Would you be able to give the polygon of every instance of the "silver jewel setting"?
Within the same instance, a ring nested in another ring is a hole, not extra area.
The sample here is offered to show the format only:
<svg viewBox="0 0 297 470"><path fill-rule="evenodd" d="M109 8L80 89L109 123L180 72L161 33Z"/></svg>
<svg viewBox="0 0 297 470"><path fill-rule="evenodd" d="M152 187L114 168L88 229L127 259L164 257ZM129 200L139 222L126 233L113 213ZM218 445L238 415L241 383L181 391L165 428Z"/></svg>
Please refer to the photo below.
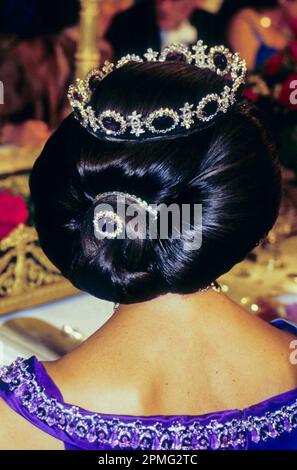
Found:
<svg viewBox="0 0 297 470"><path fill-rule="evenodd" d="M127 54L127 55L122 57L117 63L115 66L117 68L119 68L132 61L141 63L143 60L140 56L133 54Z"/></svg>
<svg viewBox="0 0 297 470"><path fill-rule="evenodd" d="M93 222L96 236L101 238L114 239L120 236L123 232L124 225L122 219L117 214L112 211L104 210L106 211L99 211L95 213ZM113 231L103 231L100 226L100 222L102 220L111 222L113 226Z"/></svg>
<svg viewBox="0 0 297 470"><path fill-rule="evenodd" d="M207 61L210 69L217 73L218 75L223 76L231 72L232 68L232 65L233 55L230 51L230 50L223 46L215 46L210 49L210 52ZM220 68L215 64L216 56L221 56L225 64L224 68Z"/></svg>
<svg viewBox="0 0 297 470"><path fill-rule="evenodd" d="M145 54L144 53L144 58L149 62L153 62L158 60L159 52L155 51L152 50L154 49L149 48Z"/></svg>
<svg viewBox="0 0 297 470"><path fill-rule="evenodd" d="M194 123L195 122L193 118L193 109L194 105L187 102L188 103L185 103L184 107L180 108L181 116L181 126L189 130Z"/></svg>
<svg viewBox="0 0 297 470"><path fill-rule="evenodd" d="M208 122L212 120L218 113L220 111L226 112L224 107L221 104L222 97L217 94L209 94L204 98L202 99L197 107L197 115L198 119L200 119L206 122ZM214 103L216 107L215 111L208 115L205 115L205 112L206 106L211 103Z"/></svg>
<svg viewBox="0 0 297 470"><path fill-rule="evenodd" d="M142 115L136 111L133 111L131 115L128 116L128 124L131 128L131 132L132 136L133 134L137 137L138 137L142 134L146 132L145 131L142 126L142 120L141 122L142 116Z"/></svg>
<svg viewBox="0 0 297 470"><path fill-rule="evenodd" d="M98 124L105 131L107 135L112 135L117 136L122 134L126 131L127 125L126 121L125 120L121 115L121 114L114 111L109 110L105 110L107 111L102 112L97 120L95 119L95 124L98 129ZM110 118L111 118L115 124L119 126L119 129L116 129L108 128L104 122L104 120Z"/></svg>
<svg viewBox="0 0 297 470"><path fill-rule="evenodd" d="M159 62L163 62L167 60L168 55L173 54L178 54L183 57L185 61L189 64L193 63L192 62L192 51L184 45L175 43L168 46L164 48L164 50L160 53L159 58Z"/></svg>
<svg viewBox="0 0 297 470"><path fill-rule="evenodd" d="M221 293L222 291L222 289L220 285L217 281L213 282L212 282L207 286L205 288L199 289L199 292L206 292L210 290L212 290L216 292Z"/></svg>
<svg viewBox="0 0 297 470"><path fill-rule="evenodd" d="M109 196L113 196L124 199L124 201L127 197L129 199L133 202L131 203L137 204L143 209L148 212L152 215L154 219L158 219L158 210L146 201L135 195L130 194L128 193L117 191L109 191L111 192L106 192L98 194L95 198L96 201L100 201L100 200Z"/></svg>
<svg viewBox="0 0 297 470"><path fill-rule="evenodd" d="M99 450L102 446L113 449L134 449L151 450L173 449L192 450L244 449L249 442L256 444L277 438L285 433L290 433L297 429L297 400L272 412L267 412L260 416L249 415L244 418L235 418L223 423L213 419L207 424L202 424L200 419L191 419L188 424L176 417L169 418L167 423L160 422L157 418L149 424L141 418L126 417L124 420L120 415L112 417L83 411L77 407L65 404L48 395L43 386L38 383L34 370L30 370L29 362L19 358L9 366L0 369L0 380L7 385L9 392L13 394L23 411L36 418L53 430L62 431L76 442Z"/></svg>
<svg viewBox="0 0 297 470"><path fill-rule="evenodd" d="M245 62L238 53L232 54L225 46L217 46L209 48L202 41L198 41L192 48L188 48L181 44L173 44L165 48L161 53L148 49L143 58L134 54L129 54L123 57L115 64L106 61L101 69L92 70L84 80L78 79L69 88L68 97L76 117L84 127L99 135L103 134L107 138L124 136L123 138L132 140L142 137L145 132L153 137L158 135L163 136L179 127L188 130L198 122L208 122L214 120L219 113L225 113L236 101L238 90L244 85L247 67ZM198 103L186 103L178 110L166 108L158 109L145 116L135 110L130 115L124 116L114 110L108 109L97 115L90 104L91 98L93 92L92 83L97 84L115 70L132 61L141 63L145 61L152 62L170 60L170 56L175 54L180 57L182 61L200 68L206 68L221 76L228 76L229 86L225 86L221 93L211 93L202 98ZM172 118L172 123L168 119L168 127L156 128L153 121L158 118ZM215 101L217 105L215 112L209 114L205 112L207 105ZM106 126L106 118L110 118L110 124Z"/></svg>
<svg viewBox="0 0 297 470"><path fill-rule="evenodd" d="M160 109L149 114L149 115L146 120L146 126L149 131L154 134L166 134L166 133L171 131L176 128L179 122L179 117L177 112L171 109L167 108L162 108ZM154 122L155 121L159 118L169 118L172 120L172 124L170 125L165 129L159 129L155 127Z"/></svg>

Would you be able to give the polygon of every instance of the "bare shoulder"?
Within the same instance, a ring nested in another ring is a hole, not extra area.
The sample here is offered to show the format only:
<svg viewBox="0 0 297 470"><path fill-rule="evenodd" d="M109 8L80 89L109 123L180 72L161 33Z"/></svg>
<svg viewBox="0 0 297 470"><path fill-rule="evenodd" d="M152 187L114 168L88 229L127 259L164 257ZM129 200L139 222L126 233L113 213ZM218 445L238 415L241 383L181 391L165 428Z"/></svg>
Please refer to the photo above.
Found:
<svg viewBox="0 0 297 470"><path fill-rule="evenodd" d="M259 399L256 401L262 401L261 395L271 396L275 396L293 389L297 388L297 335L275 325L269 323L257 316L250 314L246 315L246 311L242 310L242 307L232 302L231 308L234 310L234 318L240 319L238 326L239 335L237 337L238 347L247 352L246 356L241 358L239 373L244 370L244 381L248 381L253 390L255 387L255 383L259 383Z"/></svg>
<svg viewBox="0 0 297 470"><path fill-rule="evenodd" d="M281 330L269 324L267 324L267 331L263 334L264 342L265 351L270 357L274 366L276 373L279 378L281 386L285 386L287 383L287 389L292 389L297 387L297 336L284 330Z"/></svg>
<svg viewBox="0 0 297 470"><path fill-rule="evenodd" d="M0 450L58 450L63 449L63 444L59 441L51 436L41 431L30 423L24 418L13 411L4 401L0 399Z"/></svg>

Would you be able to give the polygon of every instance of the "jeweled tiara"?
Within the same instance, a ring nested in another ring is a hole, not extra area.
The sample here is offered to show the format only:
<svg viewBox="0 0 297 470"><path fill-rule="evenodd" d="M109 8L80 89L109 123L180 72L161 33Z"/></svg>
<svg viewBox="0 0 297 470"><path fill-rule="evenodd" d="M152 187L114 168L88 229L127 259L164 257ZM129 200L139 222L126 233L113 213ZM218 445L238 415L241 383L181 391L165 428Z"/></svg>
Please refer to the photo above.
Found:
<svg viewBox="0 0 297 470"><path fill-rule="evenodd" d="M116 64L105 62L101 69L92 70L84 80L78 79L69 88L68 97L76 117L84 127L97 137L106 140L153 140L163 137L170 137L182 134L188 134L195 129L213 121L218 114L225 113L236 101L244 85L247 68L246 63L238 53L233 54L223 46L209 47L199 40L191 49L179 44L172 44L159 53L149 48L142 58L135 54L123 56ZM208 69L225 78L226 83L221 93L211 93L202 98L198 103L185 103L180 109L160 108L147 115L143 115L135 110L131 114L123 115L116 111L108 109L97 115L91 104L92 94L102 80L115 70L130 62L157 62L172 61L188 63L199 68Z"/></svg>

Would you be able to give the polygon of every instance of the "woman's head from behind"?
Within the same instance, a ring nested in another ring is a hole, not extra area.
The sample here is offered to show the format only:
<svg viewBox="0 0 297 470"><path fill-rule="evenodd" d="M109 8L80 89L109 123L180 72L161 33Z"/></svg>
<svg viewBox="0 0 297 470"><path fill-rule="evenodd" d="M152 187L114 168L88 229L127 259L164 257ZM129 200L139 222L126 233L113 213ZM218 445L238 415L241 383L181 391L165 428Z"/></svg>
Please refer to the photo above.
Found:
<svg viewBox="0 0 297 470"><path fill-rule="evenodd" d="M208 127L186 136L147 142L114 142L101 140L92 135L70 114L49 140L33 168L30 183L35 210L35 220L42 248L51 260L75 286L97 297L122 303L130 303L147 300L168 293L186 294L195 292L209 284L242 260L271 228L277 216L280 194L280 178L278 162L268 136L251 104L242 99ZM136 111L145 115L157 109L169 107L177 110L187 102L194 103L210 93L215 93L224 86L223 79L210 71L182 63L162 62L130 63L114 71L99 84L93 96L93 104L98 114L110 108L126 115ZM96 195L114 191L135 195L151 204L202 205L202 243L199 249L187 250L188 237L182 233L178 239L170 236L166 239L145 237L141 239L98 239L94 231L94 214L103 201L116 209L115 195L106 195L98 202Z"/></svg>

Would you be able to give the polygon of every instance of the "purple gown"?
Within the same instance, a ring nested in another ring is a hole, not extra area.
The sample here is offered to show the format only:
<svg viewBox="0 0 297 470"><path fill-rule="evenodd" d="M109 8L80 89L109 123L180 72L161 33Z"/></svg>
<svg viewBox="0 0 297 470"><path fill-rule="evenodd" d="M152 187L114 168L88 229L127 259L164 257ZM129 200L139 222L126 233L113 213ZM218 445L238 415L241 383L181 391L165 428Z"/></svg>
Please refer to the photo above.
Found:
<svg viewBox="0 0 297 470"><path fill-rule="evenodd" d="M242 410L237 409L196 416L158 416L142 417L93 413L64 402L61 392L48 375L43 365L34 356L27 360L19 359L9 366L0 369L0 397L17 413L25 418L36 427L62 441L66 450L156 449L181 449L185 450L222 449L297 450L297 388ZM273 324L279 328L297 334L297 327L283 320L278 320Z"/></svg>

